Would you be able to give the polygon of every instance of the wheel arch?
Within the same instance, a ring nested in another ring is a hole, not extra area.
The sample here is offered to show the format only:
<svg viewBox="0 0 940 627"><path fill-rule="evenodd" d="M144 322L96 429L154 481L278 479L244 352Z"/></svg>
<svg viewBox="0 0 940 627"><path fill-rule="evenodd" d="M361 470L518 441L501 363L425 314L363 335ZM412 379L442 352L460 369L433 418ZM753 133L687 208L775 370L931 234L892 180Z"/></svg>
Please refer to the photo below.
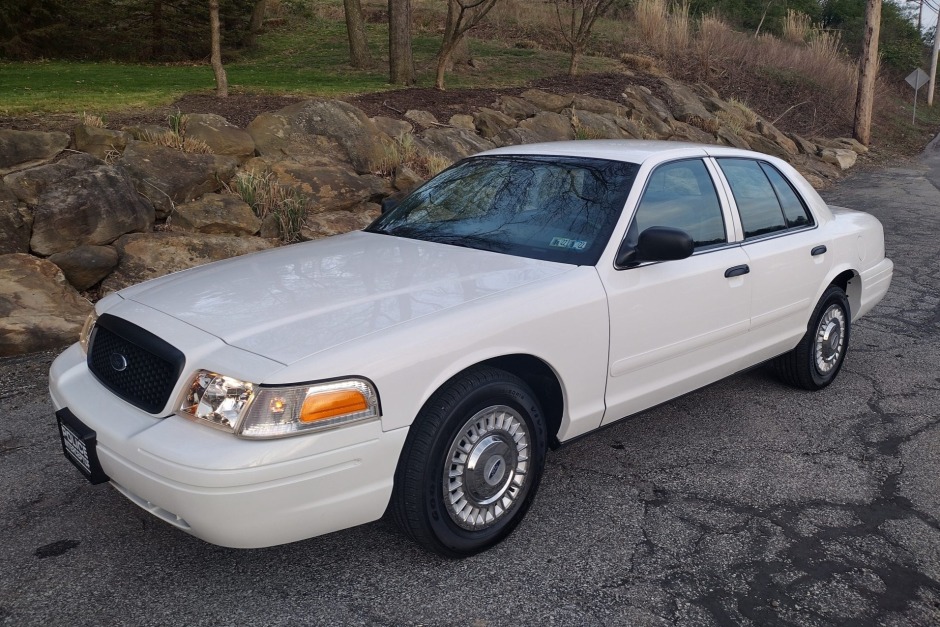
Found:
<svg viewBox="0 0 940 627"><path fill-rule="evenodd" d="M487 365L513 374L523 380L533 391L538 399L544 413L549 440L548 445L555 450L560 444L558 437L564 410L564 392L557 373L545 362L540 358L527 354L511 354L488 359L477 365Z"/></svg>
<svg viewBox="0 0 940 627"><path fill-rule="evenodd" d="M857 318L857 314L860 310L862 289L860 276L858 272L853 269L845 269L834 277L830 284L840 287L846 295L848 299L850 307L850 314L853 321Z"/></svg>

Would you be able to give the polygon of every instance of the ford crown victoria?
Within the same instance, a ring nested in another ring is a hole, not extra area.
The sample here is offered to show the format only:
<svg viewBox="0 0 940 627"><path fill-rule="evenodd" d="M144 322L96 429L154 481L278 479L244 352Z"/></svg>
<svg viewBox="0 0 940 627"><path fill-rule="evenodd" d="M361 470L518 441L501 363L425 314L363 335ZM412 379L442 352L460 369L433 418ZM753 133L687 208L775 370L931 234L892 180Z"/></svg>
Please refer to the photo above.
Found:
<svg viewBox="0 0 940 627"><path fill-rule="evenodd" d="M847 355L851 325L884 297L893 276L880 222L864 213L829 206L791 166L773 157L730 148L663 142L581 141L500 148L466 159L432 179L360 232L275 249L173 274L119 291L100 300L77 342L52 365L50 386L65 454L94 483L108 482L128 499L170 524L209 542L232 547L262 547L301 540L377 519L389 510L407 534L426 548L448 556L472 555L504 539L521 521L536 494L548 449L768 360L787 384L819 391L834 381Z"/></svg>

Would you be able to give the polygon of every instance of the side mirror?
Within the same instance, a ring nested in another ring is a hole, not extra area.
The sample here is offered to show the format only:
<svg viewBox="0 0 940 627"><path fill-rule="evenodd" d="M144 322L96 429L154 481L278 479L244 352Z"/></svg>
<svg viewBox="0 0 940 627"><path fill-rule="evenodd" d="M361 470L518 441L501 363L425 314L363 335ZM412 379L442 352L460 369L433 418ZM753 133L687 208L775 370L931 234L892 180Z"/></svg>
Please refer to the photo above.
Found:
<svg viewBox="0 0 940 627"><path fill-rule="evenodd" d="M658 226L646 229L639 236L636 247L625 243L618 252L616 263L618 267L627 267L649 261L664 261L684 259L692 255L694 248L694 243L691 237L685 232L679 229Z"/></svg>

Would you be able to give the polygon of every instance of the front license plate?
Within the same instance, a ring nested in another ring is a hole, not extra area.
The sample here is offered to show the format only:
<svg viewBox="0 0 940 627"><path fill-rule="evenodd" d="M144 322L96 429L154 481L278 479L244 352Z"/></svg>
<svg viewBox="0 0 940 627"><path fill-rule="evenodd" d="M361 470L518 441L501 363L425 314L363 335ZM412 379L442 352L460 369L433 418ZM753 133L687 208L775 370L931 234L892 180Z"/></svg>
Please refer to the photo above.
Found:
<svg viewBox="0 0 940 627"><path fill-rule="evenodd" d="M86 477L93 484L100 484L110 480L103 470L98 459L96 448L96 432L84 425L68 408L63 408L56 413L64 454Z"/></svg>

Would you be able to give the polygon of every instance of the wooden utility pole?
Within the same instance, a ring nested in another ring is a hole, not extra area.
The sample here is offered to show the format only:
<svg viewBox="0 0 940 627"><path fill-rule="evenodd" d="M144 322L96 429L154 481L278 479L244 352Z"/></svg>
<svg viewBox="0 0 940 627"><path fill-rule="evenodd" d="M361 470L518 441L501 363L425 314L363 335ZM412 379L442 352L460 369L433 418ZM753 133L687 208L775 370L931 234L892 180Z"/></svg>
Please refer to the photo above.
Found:
<svg viewBox="0 0 940 627"><path fill-rule="evenodd" d="M870 143L871 133L871 123L874 95L875 82L878 66L878 44L880 28L882 0L867 0L866 11L866 23L863 37L861 57L859 62L858 87L855 112L853 137L861 143L866 146Z"/></svg>
<svg viewBox="0 0 940 627"><path fill-rule="evenodd" d="M935 86L937 66L938 50L940 47L940 23L940 12L938 12L937 27L934 33L934 39L931 58L931 66L929 74L929 82L927 102L929 107L933 105L933 98L935 90Z"/></svg>
<svg viewBox="0 0 940 627"><path fill-rule="evenodd" d="M219 27L219 0L209 0L209 29L212 33L212 70L215 74L215 94L220 98L228 98L228 78L225 74L225 69L222 65L222 37Z"/></svg>

